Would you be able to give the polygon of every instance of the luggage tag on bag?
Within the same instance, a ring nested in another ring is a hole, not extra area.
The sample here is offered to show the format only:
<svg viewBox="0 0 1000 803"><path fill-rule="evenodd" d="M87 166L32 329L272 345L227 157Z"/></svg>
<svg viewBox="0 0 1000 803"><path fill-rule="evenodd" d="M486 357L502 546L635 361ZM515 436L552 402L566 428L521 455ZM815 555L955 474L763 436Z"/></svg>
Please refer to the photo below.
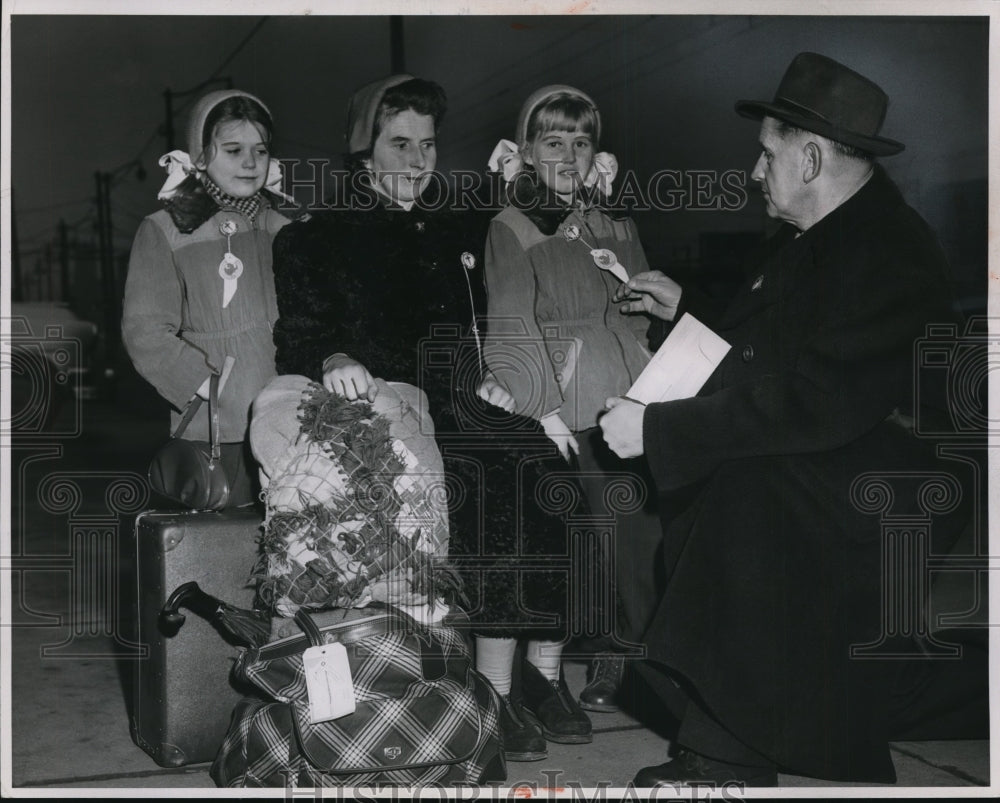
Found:
<svg viewBox="0 0 1000 803"><path fill-rule="evenodd" d="M335 642L330 644L308 647L303 654L303 659L309 707L310 723L317 723L335 719L353 713L356 707L353 683L346 649L343 644Z"/></svg>

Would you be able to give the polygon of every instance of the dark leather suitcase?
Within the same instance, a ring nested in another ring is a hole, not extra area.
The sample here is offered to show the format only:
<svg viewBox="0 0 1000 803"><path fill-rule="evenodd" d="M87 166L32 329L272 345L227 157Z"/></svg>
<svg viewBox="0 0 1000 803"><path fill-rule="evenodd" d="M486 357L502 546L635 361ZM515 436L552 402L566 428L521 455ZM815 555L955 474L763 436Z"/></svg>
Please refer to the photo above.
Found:
<svg viewBox="0 0 1000 803"><path fill-rule="evenodd" d="M146 512L137 516L134 560L137 608L135 641L149 648L147 658L132 661L130 728L132 740L162 766L171 767L212 761L224 739L234 706L247 690L234 686L229 674L239 650L206 620L190 612L175 634L167 635L158 618L167 597L179 586L193 580L207 593L235 606L250 608L254 590L247 584L256 556L261 515L251 508L219 512Z"/></svg>

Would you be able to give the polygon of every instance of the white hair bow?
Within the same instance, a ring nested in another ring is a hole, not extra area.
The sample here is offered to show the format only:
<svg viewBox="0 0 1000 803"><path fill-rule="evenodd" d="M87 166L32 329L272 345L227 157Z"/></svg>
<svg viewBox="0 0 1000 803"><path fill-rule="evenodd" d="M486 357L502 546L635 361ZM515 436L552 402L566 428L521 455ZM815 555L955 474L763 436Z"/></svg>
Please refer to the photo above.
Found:
<svg viewBox="0 0 1000 803"><path fill-rule="evenodd" d="M523 169L524 161L515 142L502 138L492 151L488 161L488 171L493 172L502 172L504 181L508 183ZM600 152L595 155L590 171L584 180L584 186L589 187L596 185L603 194L610 195L612 190L612 184L618 172L618 161L612 153Z"/></svg>
<svg viewBox="0 0 1000 803"><path fill-rule="evenodd" d="M161 200L167 200L175 195L178 188L188 175L195 173L196 169L187 153L180 150L174 150L160 157L157 164L166 169L167 178L158 193L157 198Z"/></svg>
<svg viewBox="0 0 1000 803"><path fill-rule="evenodd" d="M506 139L501 139L492 151L488 161L488 171L493 172L502 172L505 182L509 183L523 167L523 161L516 143Z"/></svg>
<svg viewBox="0 0 1000 803"><path fill-rule="evenodd" d="M192 162L188 153L180 150L174 150L160 157L157 163L167 170L167 178L158 193L157 198L162 201L175 196L179 186L187 177L200 171ZM294 197L282 191L283 176L280 160L271 158L269 162L268 171L265 181L265 189L295 204Z"/></svg>

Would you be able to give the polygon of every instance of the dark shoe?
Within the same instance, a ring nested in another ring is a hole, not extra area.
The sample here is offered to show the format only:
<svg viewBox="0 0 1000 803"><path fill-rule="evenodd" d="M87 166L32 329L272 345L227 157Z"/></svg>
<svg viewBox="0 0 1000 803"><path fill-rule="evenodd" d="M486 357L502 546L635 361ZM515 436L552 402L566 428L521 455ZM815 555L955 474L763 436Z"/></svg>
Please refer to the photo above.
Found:
<svg viewBox="0 0 1000 803"><path fill-rule="evenodd" d="M540 728L527 717L519 702L512 700L509 694L500 696L500 723L504 747L504 755L507 761L516 762L538 761L547 758L547 745Z"/></svg>
<svg viewBox="0 0 1000 803"><path fill-rule="evenodd" d="M521 683L524 709L537 720L546 739L557 743L578 744L592 742L592 726L588 717L580 708L568 690L561 671L559 681L549 681L529 662L525 660L522 665Z"/></svg>
<svg viewBox="0 0 1000 803"><path fill-rule="evenodd" d="M581 708L589 711L604 712L615 712L619 710L617 698L624 674L624 657L615 655L607 654L595 657L591 663L590 680L580 694L579 703Z"/></svg>
<svg viewBox="0 0 1000 803"><path fill-rule="evenodd" d="M707 784L712 783L718 786L729 783L740 784L749 787L777 787L777 773L774 766L753 766L730 764L708 758L692 751L682 748L672 761L660 765L642 768L633 780L633 785L638 788L651 788L661 784Z"/></svg>

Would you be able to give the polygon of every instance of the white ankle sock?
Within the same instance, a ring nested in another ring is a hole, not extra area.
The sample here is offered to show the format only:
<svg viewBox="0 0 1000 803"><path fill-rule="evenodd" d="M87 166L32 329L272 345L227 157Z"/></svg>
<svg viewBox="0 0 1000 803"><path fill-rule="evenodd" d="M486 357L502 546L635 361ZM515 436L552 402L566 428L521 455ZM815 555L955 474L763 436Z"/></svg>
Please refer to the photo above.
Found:
<svg viewBox="0 0 1000 803"><path fill-rule="evenodd" d="M511 689L513 661L517 643L515 638L489 638L476 636L476 669L487 678L498 694L502 695L509 694Z"/></svg>
<svg viewBox="0 0 1000 803"><path fill-rule="evenodd" d="M561 657L563 646L563 642L531 640L527 642L526 657L527 661L537 668L544 677L551 681L559 681Z"/></svg>

